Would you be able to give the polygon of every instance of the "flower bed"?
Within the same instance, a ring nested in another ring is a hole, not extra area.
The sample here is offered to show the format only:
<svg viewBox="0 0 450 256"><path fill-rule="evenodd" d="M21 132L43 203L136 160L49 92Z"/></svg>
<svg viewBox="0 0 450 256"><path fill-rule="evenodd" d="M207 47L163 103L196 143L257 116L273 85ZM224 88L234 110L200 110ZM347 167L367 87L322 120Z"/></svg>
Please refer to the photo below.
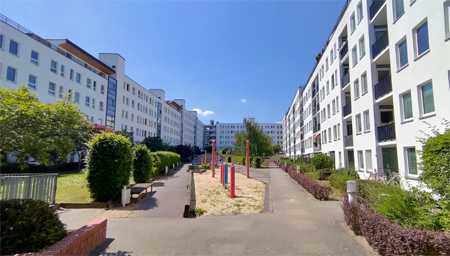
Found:
<svg viewBox="0 0 450 256"><path fill-rule="evenodd" d="M445 232L430 231L412 228L406 228L390 221L370 208L365 203L359 202L352 206L348 201L347 196L345 196L342 205L346 222L355 233L355 234L364 236L371 246L377 250L380 255L450 255L450 234Z"/></svg>
<svg viewBox="0 0 450 256"><path fill-rule="evenodd" d="M281 168L288 173L290 177L296 181L315 197L316 199L323 200L328 200L332 191L333 190L329 187L323 186L316 181L310 178L303 173L299 172L296 168L288 165L282 165Z"/></svg>

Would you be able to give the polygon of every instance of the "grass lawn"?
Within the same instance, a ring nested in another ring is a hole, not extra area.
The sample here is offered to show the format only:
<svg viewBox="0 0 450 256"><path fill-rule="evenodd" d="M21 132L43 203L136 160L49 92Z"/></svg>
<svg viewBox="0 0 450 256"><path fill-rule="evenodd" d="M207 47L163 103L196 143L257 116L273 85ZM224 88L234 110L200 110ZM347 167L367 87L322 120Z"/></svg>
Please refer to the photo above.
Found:
<svg viewBox="0 0 450 256"><path fill-rule="evenodd" d="M90 192L88 187L87 178L87 172L79 172L75 173L62 174L58 176L57 184L56 203L88 203L93 201L90 195Z"/></svg>

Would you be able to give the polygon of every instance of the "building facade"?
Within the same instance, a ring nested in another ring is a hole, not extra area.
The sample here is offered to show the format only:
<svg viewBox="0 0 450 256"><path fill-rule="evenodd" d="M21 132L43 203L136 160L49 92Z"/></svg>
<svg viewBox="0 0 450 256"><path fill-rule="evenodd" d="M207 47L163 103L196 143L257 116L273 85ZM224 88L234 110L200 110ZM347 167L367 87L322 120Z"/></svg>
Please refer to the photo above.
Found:
<svg viewBox="0 0 450 256"><path fill-rule="evenodd" d="M342 12L305 85L297 91L295 96L283 118L283 150L288 157L308 156L317 152L324 152L334 157L336 168L348 167L355 168L363 179L373 175L381 175L390 176L397 172L401 178L403 186L408 187L416 184L421 171L419 153L422 147L420 139L431 133L431 125L442 131L445 127L443 122L450 119L450 56L450 0L427 1L423 0L349 0Z"/></svg>
<svg viewBox="0 0 450 256"><path fill-rule="evenodd" d="M22 86L29 88L42 102L51 103L60 100L67 100L77 105L79 109L91 123L108 127L117 131L126 131L132 135L134 142L140 142L147 137L159 137L166 143L172 145L195 145L195 138L196 128L202 125L195 112L186 110L184 100L169 101L165 99L165 92L161 89L148 89L126 75L126 61L119 53L100 53L98 58L91 55L68 39L44 39L21 26L5 16L0 15L0 87L15 88Z"/></svg>

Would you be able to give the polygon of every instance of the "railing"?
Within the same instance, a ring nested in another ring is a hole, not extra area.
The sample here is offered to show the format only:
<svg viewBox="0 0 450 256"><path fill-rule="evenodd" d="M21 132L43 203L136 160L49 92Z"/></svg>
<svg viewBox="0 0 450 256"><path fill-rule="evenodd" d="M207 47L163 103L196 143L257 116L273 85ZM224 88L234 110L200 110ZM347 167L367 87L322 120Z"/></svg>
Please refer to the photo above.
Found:
<svg viewBox="0 0 450 256"><path fill-rule="evenodd" d="M388 46L389 42L388 34L386 31L383 35L378 38L372 46L372 57L374 58L376 57Z"/></svg>
<svg viewBox="0 0 450 256"><path fill-rule="evenodd" d="M343 115L344 117L350 114L351 114L352 111L351 104L347 104L343 106Z"/></svg>
<svg viewBox="0 0 450 256"><path fill-rule="evenodd" d="M348 83L349 85L350 80L349 73L345 74L343 74L341 78L341 86L342 88L346 86Z"/></svg>
<svg viewBox="0 0 450 256"><path fill-rule="evenodd" d="M396 138L395 129L395 125L393 124L387 124L389 125L385 125L377 127L378 138L378 142L388 141L391 140L395 140Z"/></svg>
<svg viewBox="0 0 450 256"><path fill-rule="evenodd" d="M374 19L373 18L383 5L385 1L386 0L373 0L371 6L369 7L369 11L370 19Z"/></svg>
<svg viewBox="0 0 450 256"><path fill-rule="evenodd" d="M392 86L391 79L389 78L385 79L382 79L384 80L378 82L374 87L374 93L375 99L378 99L392 91Z"/></svg>
<svg viewBox="0 0 450 256"><path fill-rule="evenodd" d="M51 173L40 174L26 173L22 174L20 173L13 174L0 174L0 200L17 199L31 199L44 201L50 204L55 204L55 200L57 183L57 173Z"/></svg>
<svg viewBox="0 0 450 256"><path fill-rule="evenodd" d="M348 51L348 44L346 40L344 43L343 41L343 44L340 50L339 49L340 59L343 59L347 53Z"/></svg>
<svg viewBox="0 0 450 256"><path fill-rule="evenodd" d="M347 135L349 136L344 136L344 145L345 147L349 147L353 146L353 135Z"/></svg>

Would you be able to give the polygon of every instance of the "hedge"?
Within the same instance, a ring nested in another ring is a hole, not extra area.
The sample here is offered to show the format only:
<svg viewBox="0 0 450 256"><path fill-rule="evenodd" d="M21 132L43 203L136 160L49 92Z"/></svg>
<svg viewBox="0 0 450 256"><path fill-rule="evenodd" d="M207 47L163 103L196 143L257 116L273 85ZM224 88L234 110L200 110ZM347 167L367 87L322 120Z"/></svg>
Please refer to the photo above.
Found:
<svg viewBox="0 0 450 256"><path fill-rule="evenodd" d="M304 174L304 173L300 172L294 167L288 165L284 165L283 164L282 169L287 172L290 176L292 178L299 184L304 187L307 191L311 193L316 199L321 200L328 200L332 191L330 187L323 186L316 181Z"/></svg>
<svg viewBox="0 0 450 256"><path fill-rule="evenodd" d="M158 175L162 175L165 173L165 169L166 165L170 169L174 165L178 165L181 161L180 155L176 153L168 151L156 151L158 152L153 152L150 154L154 156L153 157L158 159L157 162L158 165L154 165L155 169L155 174Z"/></svg>
<svg viewBox="0 0 450 256"><path fill-rule="evenodd" d="M398 224L390 222L390 221L370 208L367 204L361 202L351 205L348 201L347 196L345 196L342 205L346 222L355 233L355 234L364 236L370 245L377 250L380 255L450 255L450 233L432 231L403 227Z"/></svg>
<svg viewBox="0 0 450 256"><path fill-rule="evenodd" d="M150 155L150 152L146 146L142 144L139 144L135 146L135 153L133 165L134 169L133 172L133 176L136 183L143 183L148 182L149 179L153 173L152 172L152 163Z"/></svg>

